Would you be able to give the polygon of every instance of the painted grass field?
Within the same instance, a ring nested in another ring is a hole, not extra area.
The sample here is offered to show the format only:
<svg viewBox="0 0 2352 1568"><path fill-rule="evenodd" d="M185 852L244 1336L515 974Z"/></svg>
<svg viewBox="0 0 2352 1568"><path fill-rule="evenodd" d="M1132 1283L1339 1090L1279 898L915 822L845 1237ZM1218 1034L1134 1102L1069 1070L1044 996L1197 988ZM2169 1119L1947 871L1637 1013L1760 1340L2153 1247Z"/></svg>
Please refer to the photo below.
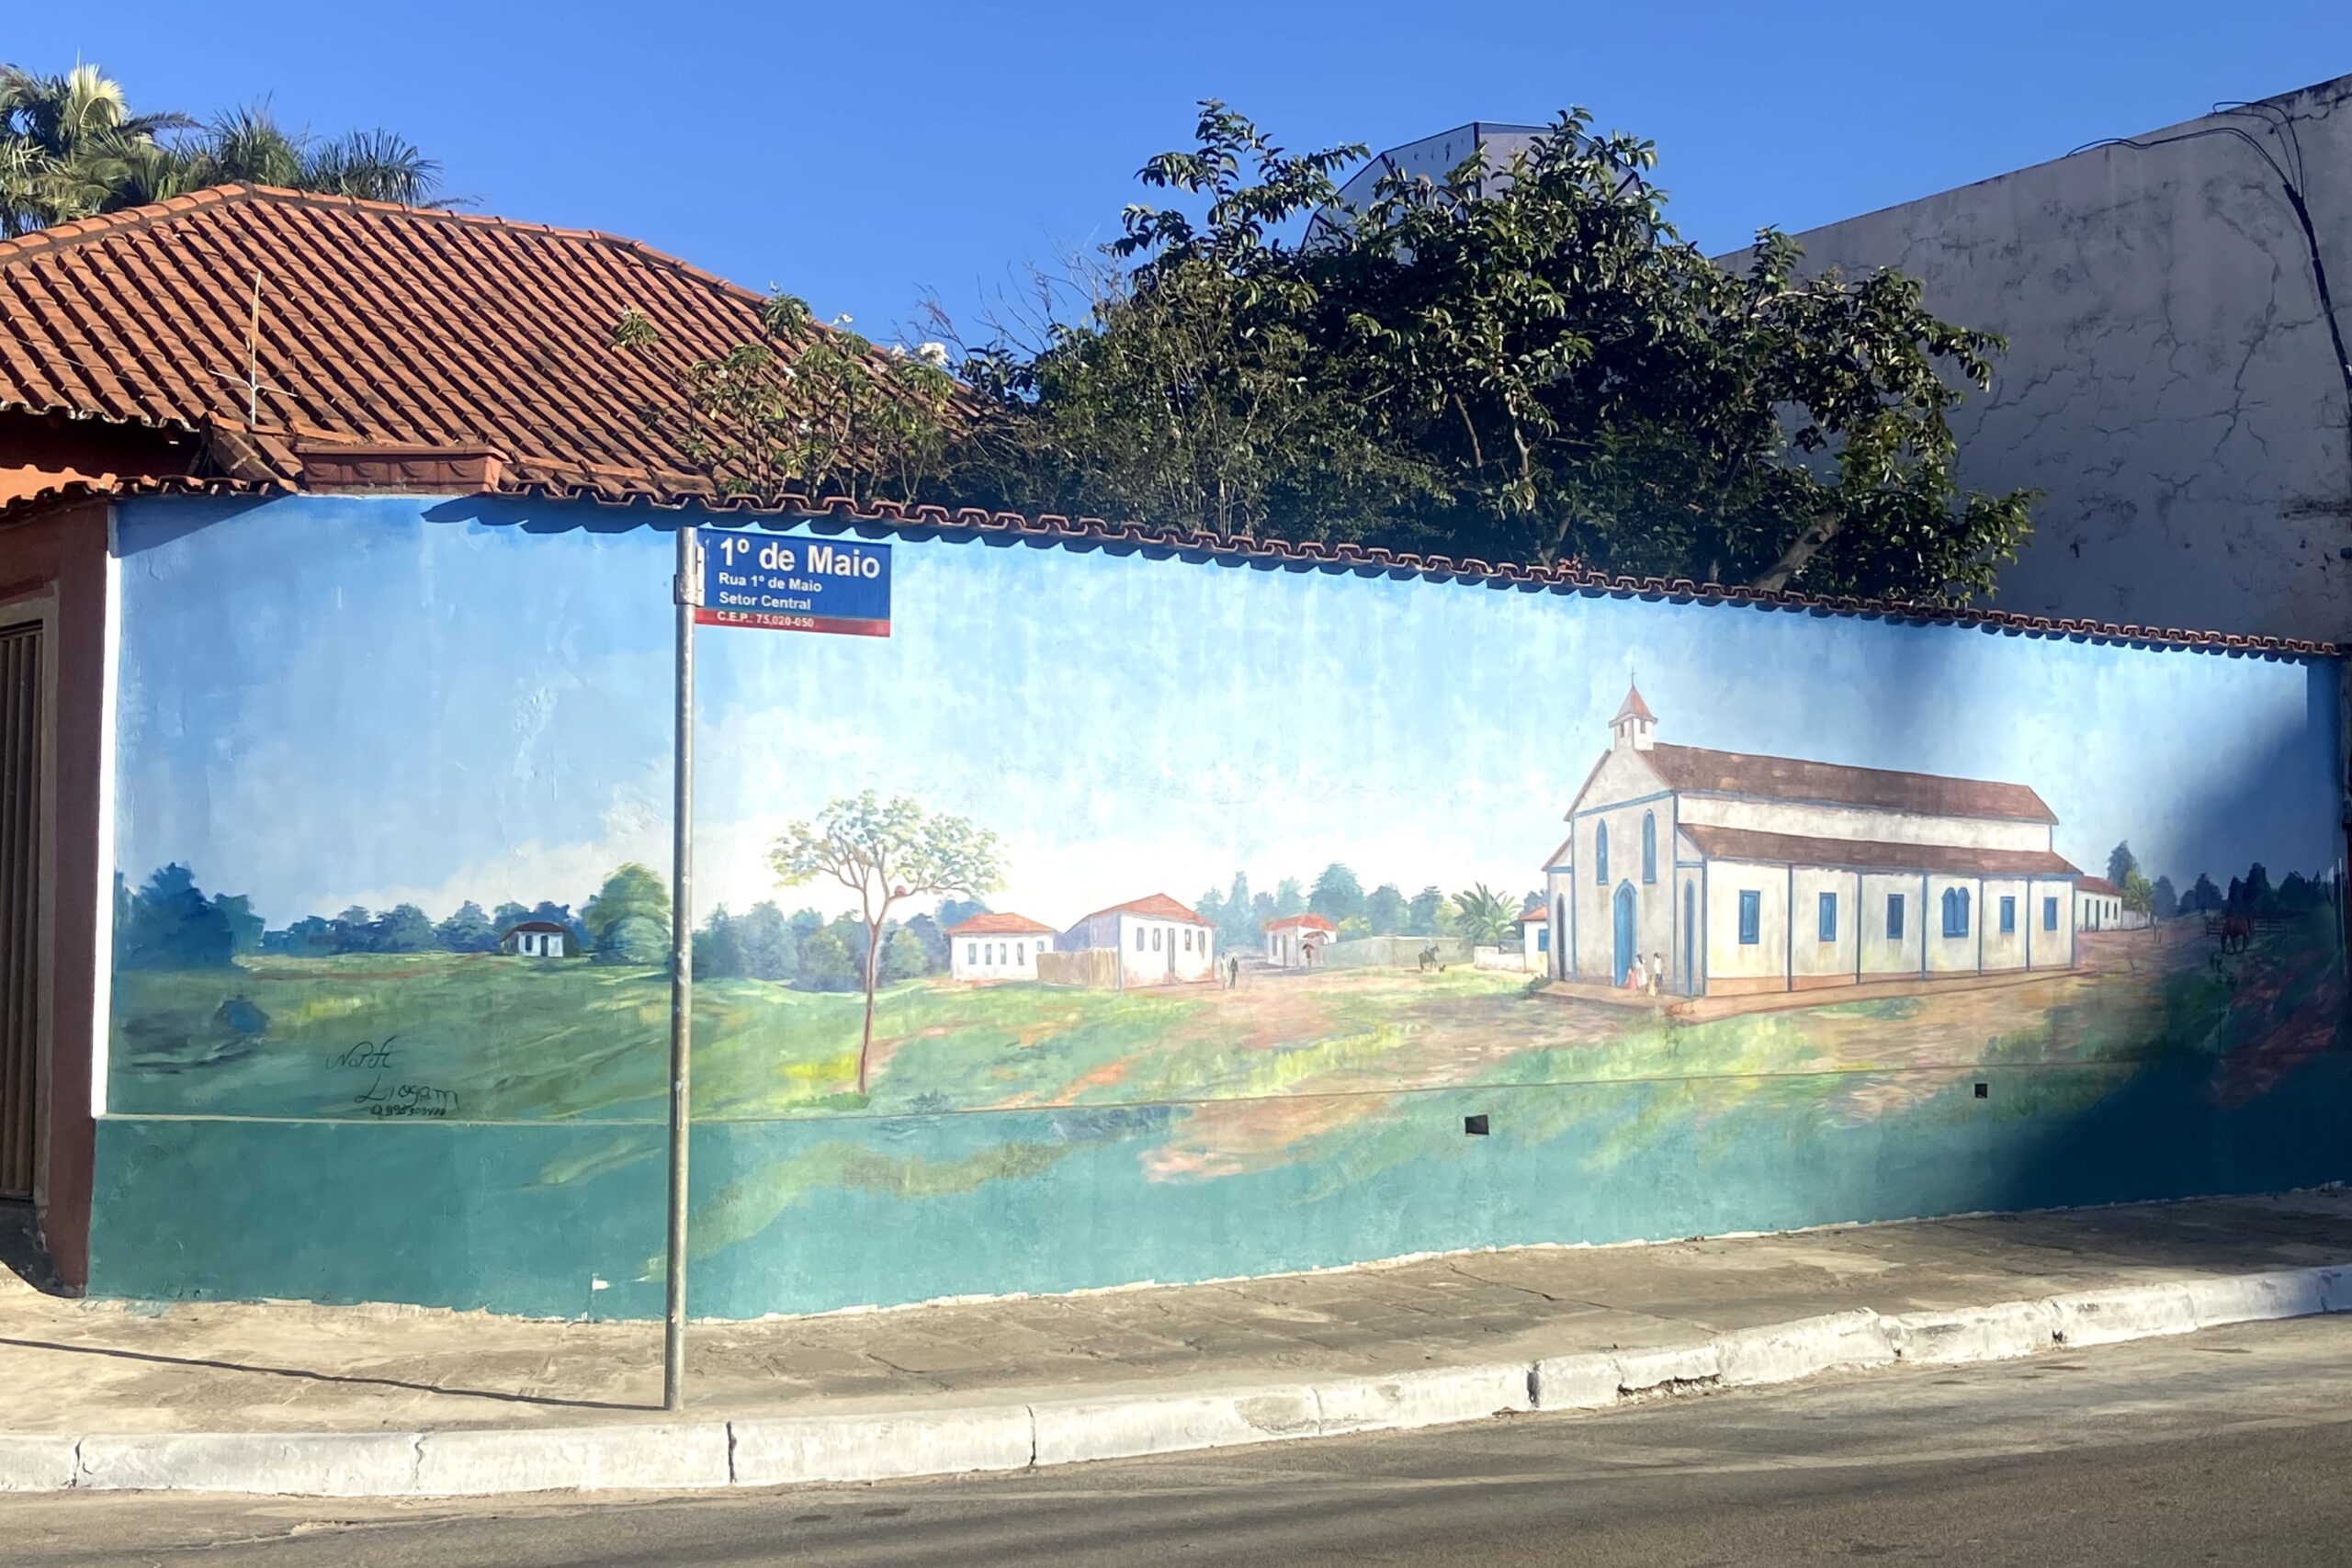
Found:
<svg viewBox="0 0 2352 1568"><path fill-rule="evenodd" d="M2116 933L2086 951L2091 971L1998 989L1939 992L1676 1024L1657 1016L1532 995L1523 977L1466 970L1252 971L1230 992L1212 986L1121 992L919 979L887 988L877 1001L871 1095L854 1093L862 998L803 992L753 979L705 982L695 987L696 1114L722 1119L1277 1100L1458 1087L1843 1073L1933 1075L1992 1061L2108 1062L2267 1041L2273 1055L2333 1043L2341 1021L2342 966L2328 962L2328 933L2315 921L2265 936L2256 952L2221 970L2192 932ZM658 1117L666 1060L667 983L660 970L431 953L314 959L255 956L234 970L124 974L116 987L111 1109L128 1113L487 1120Z"/></svg>

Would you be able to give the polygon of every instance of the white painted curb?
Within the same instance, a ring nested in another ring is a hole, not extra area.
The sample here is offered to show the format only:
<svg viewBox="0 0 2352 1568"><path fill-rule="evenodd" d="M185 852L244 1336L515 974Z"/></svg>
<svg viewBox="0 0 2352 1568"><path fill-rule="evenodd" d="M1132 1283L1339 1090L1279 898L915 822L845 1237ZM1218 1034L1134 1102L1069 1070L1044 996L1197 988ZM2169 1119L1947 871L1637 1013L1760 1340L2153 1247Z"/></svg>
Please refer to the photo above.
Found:
<svg viewBox="0 0 2352 1568"><path fill-rule="evenodd" d="M2352 1264L2185 1280L1889 1316L1860 1309L1732 1331L1688 1344L1201 1393L1149 1393L975 1409L566 1428L481 1428L418 1433L160 1434L75 1437L0 1434L0 1492L165 1490L347 1497L473 1495L538 1491L685 1490L849 1482L1025 1469L1071 1462L1475 1421L1510 1412L1608 1409L1661 1391L1783 1384L1835 1370L1984 1362L2241 1323L2352 1311Z"/></svg>

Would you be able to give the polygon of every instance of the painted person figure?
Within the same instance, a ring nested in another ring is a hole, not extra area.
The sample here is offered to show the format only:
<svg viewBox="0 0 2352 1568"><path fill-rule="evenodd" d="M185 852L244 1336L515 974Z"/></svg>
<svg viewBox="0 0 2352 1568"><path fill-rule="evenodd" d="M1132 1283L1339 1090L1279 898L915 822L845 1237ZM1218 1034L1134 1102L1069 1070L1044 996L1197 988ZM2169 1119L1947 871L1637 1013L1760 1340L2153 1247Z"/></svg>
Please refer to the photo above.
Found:
<svg viewBox="0 0 2352 1568"><path fill-rule="evenodd" d="M1663 978L1665 972L1663 953L1654 953L1651 957L1648 977L1648 993L1653 997L1662 997L1664 993Z"/></svg>
<svg viewBox="0 0 2352 1568"><path fill-rule="evenodd" d="M1644 959L1637 953L1631 960L1622 983L1623 987L1638 992L1646 989L1646 966Z"/></svg>

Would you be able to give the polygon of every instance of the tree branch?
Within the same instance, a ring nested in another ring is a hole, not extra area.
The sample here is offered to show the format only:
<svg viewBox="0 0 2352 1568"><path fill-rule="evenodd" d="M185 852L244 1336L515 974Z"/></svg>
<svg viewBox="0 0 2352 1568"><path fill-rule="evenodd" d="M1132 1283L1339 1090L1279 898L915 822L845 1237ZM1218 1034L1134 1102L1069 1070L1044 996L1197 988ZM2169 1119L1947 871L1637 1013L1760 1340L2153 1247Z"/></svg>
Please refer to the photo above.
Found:
<svg viewBox="0 0 2352 1568"><path fill-rule="evenodd" d="M1790 543L1771 567L1751 580L1748 586L1765 592L1781 592L1816 553L1837 536L1843 527L1844 518L1838 513L1820 514Z"/></svg>

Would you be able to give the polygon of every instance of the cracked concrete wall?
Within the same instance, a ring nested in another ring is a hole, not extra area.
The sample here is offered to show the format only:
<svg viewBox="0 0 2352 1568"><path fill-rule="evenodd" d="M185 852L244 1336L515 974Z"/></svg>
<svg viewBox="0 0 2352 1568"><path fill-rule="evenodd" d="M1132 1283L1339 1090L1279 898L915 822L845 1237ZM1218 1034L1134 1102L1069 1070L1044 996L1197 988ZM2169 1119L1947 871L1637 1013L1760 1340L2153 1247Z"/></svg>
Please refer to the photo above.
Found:
<svg viewBox="0 0 2352 1568"><path fill-rule="evenodd" d="M2208 136L2154 148L2101 147L1801 234L1809 264L1857 272L1892 265L1922 279L1928 306L1951 321L2002 332L2010 341L1990 393L1973 393L1955 415L1964 483L1981 490L2039 489L2035 539L2002 578L1998 604L2031 614L2338 640L2352 638L2352 564L2337 555L2352 539L2352 469L2344 386L2320 310L2307 248L2292 209L2256 152L2231 136ZM2266 101L2291 118L2302 148L2306 193L2343 327L2352 336L2352 75ZM2240 114L2202 119L2132 138L2145 142L2224 124L2242 127L2280 155L2278 133Z"/></svg>

